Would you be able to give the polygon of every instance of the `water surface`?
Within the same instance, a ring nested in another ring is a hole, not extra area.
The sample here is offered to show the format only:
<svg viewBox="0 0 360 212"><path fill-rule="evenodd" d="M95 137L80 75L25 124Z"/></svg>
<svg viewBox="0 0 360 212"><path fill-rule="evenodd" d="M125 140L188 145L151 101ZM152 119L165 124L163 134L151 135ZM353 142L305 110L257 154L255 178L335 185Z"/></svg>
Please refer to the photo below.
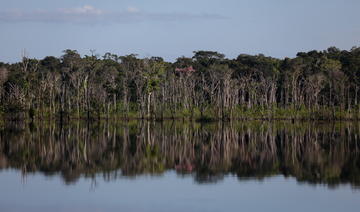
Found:
<svg viewBox="0 0 360 212"><path fill-rule="evenodd" d="M0 211L240 211L357 211L360 206L360 140L360 123L348 122L327 123L317 122L292 123L288 122L257 122L213 123L207 124L180 122L134 122L110 122L92 123L76 122L61 126L55 122L29 123L8 123L0 130Z"/></svg>

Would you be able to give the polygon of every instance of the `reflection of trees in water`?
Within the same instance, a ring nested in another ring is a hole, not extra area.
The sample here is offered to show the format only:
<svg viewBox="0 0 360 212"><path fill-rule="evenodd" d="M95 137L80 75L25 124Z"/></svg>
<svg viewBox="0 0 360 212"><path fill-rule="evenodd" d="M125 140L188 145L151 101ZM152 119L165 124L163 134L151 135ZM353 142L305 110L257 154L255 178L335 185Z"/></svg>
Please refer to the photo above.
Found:
<svg viewBox="0 0 360 212"><path fill-rule="evenodd" d="M329 124L319 123L261 122L200 124L173 122L142 122L118 123L110 122L87 124L77 122L61 127L55 123L40 123L36 126L17 123L9 123L0 133L0 169L9 167L20 169L25 173L39 171L47 175L52 175L60 172L66 182L75 182L80 176L93 177L97 174L102 174L106 180L116 179L122 176L133 176L143 174L162 174L165 170L174 169L180 174L193 174L197 182L215 182L222 179L227 174L235 174L240 179L249 178L262 179L268 176L282 174L286 176L294 176L297 180L312 183L324 183L330 185L336 185L342 183L350 183L355 186L360 186L360 170L359 147L360 125L356 123L339 123Z"/></svg>

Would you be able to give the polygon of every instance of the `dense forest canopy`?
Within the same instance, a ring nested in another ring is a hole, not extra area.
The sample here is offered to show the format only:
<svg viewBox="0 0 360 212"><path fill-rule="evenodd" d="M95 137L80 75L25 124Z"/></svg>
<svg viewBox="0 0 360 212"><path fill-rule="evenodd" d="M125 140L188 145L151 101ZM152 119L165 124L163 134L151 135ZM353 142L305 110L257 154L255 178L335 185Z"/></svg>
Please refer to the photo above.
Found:
<svg viewBox="0 0 360 212"><path fill-rule="evenodd" d="M94 55L81 57L76 50L65 50L60 58L49 56L41 60L24 57L21 62L12 64L0 63L0 111L3 118L18 119L57 118L63 120L73 118L139 118L154 119L177 118L200 120L220 119L225 120L250 118L263 119L358 119L360 114L359 100L360 74L360 48L355 47L350 50L341 50L335 47L331 47L324 51L299 52L295 58L279 59L265 56L241 54L236 59L228 59L221 53L210 51L196 51L192 58L180 57L173 63L164 61L161 57L139 58L134 54L123 56L107 53L101 57Z"/></svg>

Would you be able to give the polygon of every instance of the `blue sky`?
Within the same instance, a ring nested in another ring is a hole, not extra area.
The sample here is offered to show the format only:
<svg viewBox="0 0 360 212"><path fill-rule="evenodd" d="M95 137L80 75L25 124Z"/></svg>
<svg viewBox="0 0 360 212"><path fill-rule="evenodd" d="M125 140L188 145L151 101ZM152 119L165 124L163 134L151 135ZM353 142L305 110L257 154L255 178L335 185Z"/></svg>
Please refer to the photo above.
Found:
<svg viewBox="0 0 360 212"><path fill-rule="evenodd" d="M349 49L360 44L360 0L354 0L243 0L177 0L65 0L60 1L38 0L1 0L0 15L0 61L13 62L20 60L22 50L25 49L30 57L42 58L48 55L60 56L65 49L76 49L82 54L90 54L91 48L101 55L107 52L123 55L135 53L141 57L154 56L159 56L171 61L180 56L192 56L195 50L212 50L220 52L231 58L243 53L254 54L262 53L274 57L294 57L298 51L321 50L331 46L336 46L342 49Z"/></svg>

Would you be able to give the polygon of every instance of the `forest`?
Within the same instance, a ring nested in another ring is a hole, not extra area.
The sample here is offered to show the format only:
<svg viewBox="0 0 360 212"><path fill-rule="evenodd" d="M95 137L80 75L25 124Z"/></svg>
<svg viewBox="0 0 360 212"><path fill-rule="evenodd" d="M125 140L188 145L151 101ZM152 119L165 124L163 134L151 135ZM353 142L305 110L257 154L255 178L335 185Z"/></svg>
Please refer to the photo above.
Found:
<svg viewBox="0 0 360 212"><path fill-rule="evenodd" d="M195 51L193 57L179 57L173 62L167 62L161 57L140 58L135 54L120 56L110 53L100 56L91 51L91 55L82 56L75 50L65 50L61 57L48 56L40 60L31 58L24 54L21 62L10 64L0 62L0 115L2 120L35 120L52 119L56 120L85 119L89 120L106 119L148 119L155 120L174 119L195 120L199 121L257 119L267 120L274 119L309 120L358 120L360 116L359 94L360 82L360 48L354 47L350 50L340 50L334 46L322 51L299 52L295 58L278 59L261 54L257 55L240 54L237 58L232 59L226 58L224 54L212 51Z"/></svg>

